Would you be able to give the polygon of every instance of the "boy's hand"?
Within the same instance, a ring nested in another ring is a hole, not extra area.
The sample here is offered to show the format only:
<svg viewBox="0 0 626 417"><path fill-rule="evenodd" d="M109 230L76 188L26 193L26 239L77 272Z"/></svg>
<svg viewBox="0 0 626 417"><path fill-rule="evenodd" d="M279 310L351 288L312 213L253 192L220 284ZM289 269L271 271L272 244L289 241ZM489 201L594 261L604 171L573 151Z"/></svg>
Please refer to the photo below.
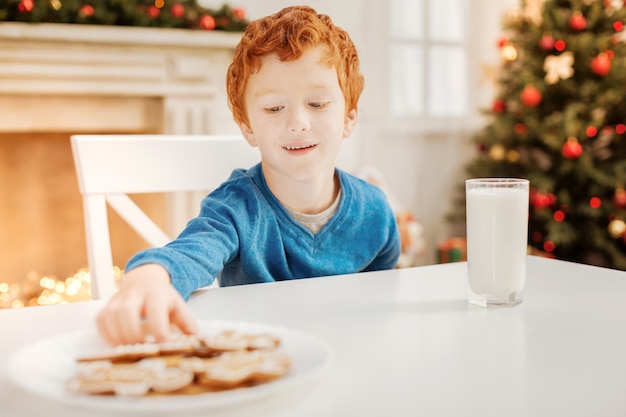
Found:
<svg viewBox="0 0 626 417"><path fill-rule="evenodd" d="M165 341L169 336L171 327L175 326L186 334L192 334L197 332L197 323L188 308L184 300L170 283L169 275L165 269L159 265L153 264L147 264L134 269L124 276L121 282L120 290L113 295L106 305L99 313L96 320L99 332L106 341L113 345L140 343L145 342L148 337L152 336L158 341Z"/></svg>

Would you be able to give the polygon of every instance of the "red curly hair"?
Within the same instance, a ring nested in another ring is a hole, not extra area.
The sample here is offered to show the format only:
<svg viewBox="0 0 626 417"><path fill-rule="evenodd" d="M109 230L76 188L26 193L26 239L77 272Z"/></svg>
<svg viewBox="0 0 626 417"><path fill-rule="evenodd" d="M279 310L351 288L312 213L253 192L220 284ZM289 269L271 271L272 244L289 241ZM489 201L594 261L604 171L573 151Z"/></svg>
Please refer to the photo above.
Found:
<svg viewBox="0 0 626 417"><path fill-rule="evenodd" d="M356 49L350 37L346 31L334 25L329 16L322 14L307 6L291 6L272 15L250 22L234 52L234 58L227 71L226 83L229 105L235 121L250 126L245 107L244 94L250 75L259 71L261 66L261 58L269 54L275 53L281 61L297 60L305 51L319 46L323 47L323 62L337 71L338 81L346 101L346 114L353 109L357 109L358 101L364 86L364 79L359 69L359 61Z"/></svg>

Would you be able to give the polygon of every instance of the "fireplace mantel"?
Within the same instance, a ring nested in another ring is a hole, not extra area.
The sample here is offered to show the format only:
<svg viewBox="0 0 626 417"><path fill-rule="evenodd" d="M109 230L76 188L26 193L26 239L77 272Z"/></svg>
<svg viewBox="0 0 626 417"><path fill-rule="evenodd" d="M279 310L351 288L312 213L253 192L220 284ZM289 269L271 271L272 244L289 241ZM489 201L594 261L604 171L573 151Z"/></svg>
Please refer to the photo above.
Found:
<svg viewBox="0 0 626 417"><path fill-rule="evenodd" d="M214 32L180 29L64 24L42 24L3 22L0 26L0 132L49 131L161 131L165 133L206 133L235 131L226 102L224 79L235 46L240 39L241 33ZM159 111L164 112L158 120L154 117Z"/></svg>
<svg viewBox="0 0 626 417"><path fill-rule="evenodd" d="M235 133L239 131L227 106L225 76L241 34L177 29L1 22L0 27L0 145L0 186L3 196L0 206L0 267L3 277L19 281L32 267L60 276L86 266L86 250L84 246L84 231L80 214L82 210L69 143L69 135L76 133L139 133L194 134ZM196 212L202 193L177 193L147 201L170 235L176 235ZM131 250L132 238L124 236L120 267Z"/></svg>

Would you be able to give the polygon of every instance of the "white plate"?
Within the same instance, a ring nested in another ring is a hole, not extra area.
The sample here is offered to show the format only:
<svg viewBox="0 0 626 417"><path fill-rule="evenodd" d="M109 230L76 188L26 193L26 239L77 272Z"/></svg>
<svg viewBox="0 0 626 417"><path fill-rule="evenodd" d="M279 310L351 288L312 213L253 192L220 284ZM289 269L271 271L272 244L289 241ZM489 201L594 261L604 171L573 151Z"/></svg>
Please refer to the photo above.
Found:
<svg viewBox="0 0 626 417"><path fill-rule="evenodd" d="M59 402L100 410L122 410L126 412L165 412L173 410L211 408L228 406L266 397L304 383L322 374L331 361L331 351L328 345L315 337L296 330L262 324L213 320L200 322L201 331L208 334L228 329L249 333L267 333L280 337L281 341L280 349L289 354L292 360L292 367L286 376L265 384L221 392L194 395L154 397L125 397L72 394L64 390L65 382L75 373L75 358L96 351L106 346L95 331L75 332L40 341L24 347L13 354L9 359L6 371L8 379L21 388Z"/></svg>

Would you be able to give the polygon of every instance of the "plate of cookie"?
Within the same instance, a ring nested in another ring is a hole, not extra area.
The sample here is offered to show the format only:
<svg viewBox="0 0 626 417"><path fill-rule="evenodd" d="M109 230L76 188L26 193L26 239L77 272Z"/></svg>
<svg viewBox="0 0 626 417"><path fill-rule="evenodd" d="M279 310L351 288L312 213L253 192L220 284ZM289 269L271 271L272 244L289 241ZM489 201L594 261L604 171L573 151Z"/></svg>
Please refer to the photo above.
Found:
<svg viewBox="0 0 626 417"><path fill-rule="evenodd" d="M175 335L166 342L147 341L139 344L111 347L104 342L95 330L69 333L27 345L13 354L6 369L7 379L20 388L62 403L95 409L158 413L186 409L205 409L231 406L270 396L310 381L319 376L328 368L332 356L330 347L321 339L298 330L258 323L211 320L200 322L200 331L195 335Z"/></svg>

